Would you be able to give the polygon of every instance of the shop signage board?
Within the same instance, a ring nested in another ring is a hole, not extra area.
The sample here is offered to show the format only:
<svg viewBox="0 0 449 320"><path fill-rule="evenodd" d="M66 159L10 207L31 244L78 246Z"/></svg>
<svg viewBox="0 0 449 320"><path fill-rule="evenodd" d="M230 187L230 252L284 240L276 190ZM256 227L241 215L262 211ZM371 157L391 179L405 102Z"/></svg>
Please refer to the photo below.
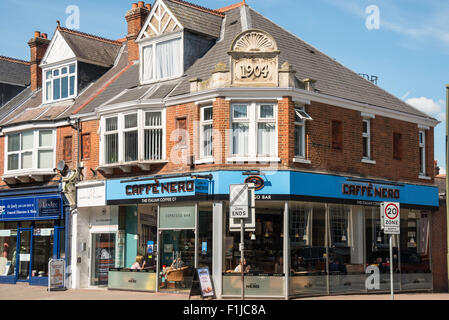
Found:
<svg viewBox="0 0 449 320"><path fill-rule="evenodd" d="M59 197L23 197L19 198L6 198L0 199L0 221L34 220L55 219L59 219L62 215L62 199Z"/></svg>
<svg viewBox="0 0 449 320"><path fill-rule="evenodd" d="M63 290L65 290L65 260L63 259L51 259L49 262L49 268L48 287L48 291Z"/></svg>
<svg viewBox="0 0 449 320"><path fill-rule="evenodd" d="M107 204L111 205L129 203L147 204L156 203L169 203L178 201L178 198L193 197L200 195L208 195L210 181L206 179L194 179L190 178L181 178L165 179L142 181L116 180L106 180L106 196Z"/></svg>
<svg viewBox="0 0 449 320"><path fill-rule="evenodd" d="M215 292L212 280L210 276L209 268L197 268L195 269L191 287L189 295L189 301L190 297L200 295L202 299L207 298L215 299Z"/></svg>
<svg viewBox="0 0 449 320"><path fill-rule="evenodd" d="M400 234L400 203L386 202L381 205L382 218L381 220L383 229L385 234L389 234L396 235Z"/></svg>
<svg viewBox="0 0 449 320"><path fill-rule="evenodd" d="M102 206L106 205L106 188L104 183L93 185L94 184L83 185L77 185L77 203L78 207L85 207Z"/></svg>
<svg viewBox="0 0 449 320"><path fill-rule="evenodd" d="M161 206L159 214L159 228L164 229L195 229L195 219L196 213L195 206L173 206L167 207Z"/></svg>

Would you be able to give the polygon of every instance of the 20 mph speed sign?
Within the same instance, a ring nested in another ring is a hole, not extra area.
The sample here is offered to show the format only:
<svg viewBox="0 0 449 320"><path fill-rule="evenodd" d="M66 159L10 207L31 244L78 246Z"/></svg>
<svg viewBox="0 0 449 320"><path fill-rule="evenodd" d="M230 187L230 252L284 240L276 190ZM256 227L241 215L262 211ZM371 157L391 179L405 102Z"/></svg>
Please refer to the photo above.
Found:
<svg viewBox="0 0 449 320"><path fill-rule="evenodd" d="M382 216L384 232L386 234L400 234L400 203L385 202L381 207L383 218Z"/></svg>

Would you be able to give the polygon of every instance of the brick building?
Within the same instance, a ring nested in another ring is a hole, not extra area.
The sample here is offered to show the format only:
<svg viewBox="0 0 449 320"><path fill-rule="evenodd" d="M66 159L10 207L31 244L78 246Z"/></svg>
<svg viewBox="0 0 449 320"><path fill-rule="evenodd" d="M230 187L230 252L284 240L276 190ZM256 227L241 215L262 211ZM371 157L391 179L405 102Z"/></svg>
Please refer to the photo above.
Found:
<svg viewBox="0 0 449 320"><path fill-rule="evenodd" d="M66 216L68 277L71 287L107 286L114 289L161 291L169 290L182 291L189 288L195 268L209 267L218 297L234 297L240 295L238 223L229 214L230 185L248 183L255 184L255 206L246 222L245 242L246 272L246 295L254 297L289 297L305 295L385 291L389 289L389 259L388 238L380 228L380 202L399 202L401 207L401 235L393 238L395 285L396 290L433 290L436 277L433 265L432 229L434 212L438 209L438 190L435 186L433 134L437 121L376 86L269 20L242 2L222 9L212 10L179 0L157 0L152 4L137 3L125 14L129 32L122 41L113 41L58 27L39 66L43 69L35 95L1 123L4 136L0 138L5 161L12 155L5 142L26 123L37 128L48 128L40 122L52 122L55 140L54 165L63 159L61 174L40 174L42 182L35 179L36 172L3 170L4 189L55 182L61 178L72 210ZM146 272L129 272L137 256L144 256ZM65 90L55 97L55 82L68 72ZM69 65L77 61L72 74Z"/></svg>

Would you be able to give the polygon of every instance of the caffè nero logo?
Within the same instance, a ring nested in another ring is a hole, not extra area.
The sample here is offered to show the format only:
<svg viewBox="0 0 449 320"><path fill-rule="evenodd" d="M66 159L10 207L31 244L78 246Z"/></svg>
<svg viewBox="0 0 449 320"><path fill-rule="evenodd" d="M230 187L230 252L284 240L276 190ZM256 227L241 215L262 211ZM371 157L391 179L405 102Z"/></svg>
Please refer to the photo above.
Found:
<svg viewBox="0 0 449 320"><path fill-rule="evenodd" d="M146 184L126 185L126 196L157 194L173 194L185 192L195 192L195 182L192 180L188 181L182 181L162 183L156 182L158 183Z"/></svg>

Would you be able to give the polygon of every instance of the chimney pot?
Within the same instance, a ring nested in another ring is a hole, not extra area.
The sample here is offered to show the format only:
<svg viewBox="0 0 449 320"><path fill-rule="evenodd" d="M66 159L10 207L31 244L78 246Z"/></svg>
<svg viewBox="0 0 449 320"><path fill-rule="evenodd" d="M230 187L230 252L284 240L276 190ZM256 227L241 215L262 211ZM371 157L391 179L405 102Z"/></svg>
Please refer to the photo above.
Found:
<svg viewBox="0 0 449 320"><path fill-rule="evenodd" d="M47 39L48 35L46 33L42 33L42 37L43 39Z"/></svg>
<svg viewBox="0 0 449 320"><path fill-rule="evenodd" d="M150 12L151 10L151 4L146 4L145 6Z"/></svg>
<svg viewBox="0 0 449 320"><path fill-rule="evenodd" d="M34 34L34 38L40 38L41 36L41 35L40 31L35 31Z"/></svg>
<svg viewBox="0 0 449 320"><path fill-rule="evenodd" d="M144 1L139 1L138 3L138 7L141 8L145 7L144 6Z"/></svg>
<svg viewBox="0 0 449 320"><path fill-rule="evenodd" d="M138 6L138 4L136 3L132 3L132 9L136 9Z"/></svg>

